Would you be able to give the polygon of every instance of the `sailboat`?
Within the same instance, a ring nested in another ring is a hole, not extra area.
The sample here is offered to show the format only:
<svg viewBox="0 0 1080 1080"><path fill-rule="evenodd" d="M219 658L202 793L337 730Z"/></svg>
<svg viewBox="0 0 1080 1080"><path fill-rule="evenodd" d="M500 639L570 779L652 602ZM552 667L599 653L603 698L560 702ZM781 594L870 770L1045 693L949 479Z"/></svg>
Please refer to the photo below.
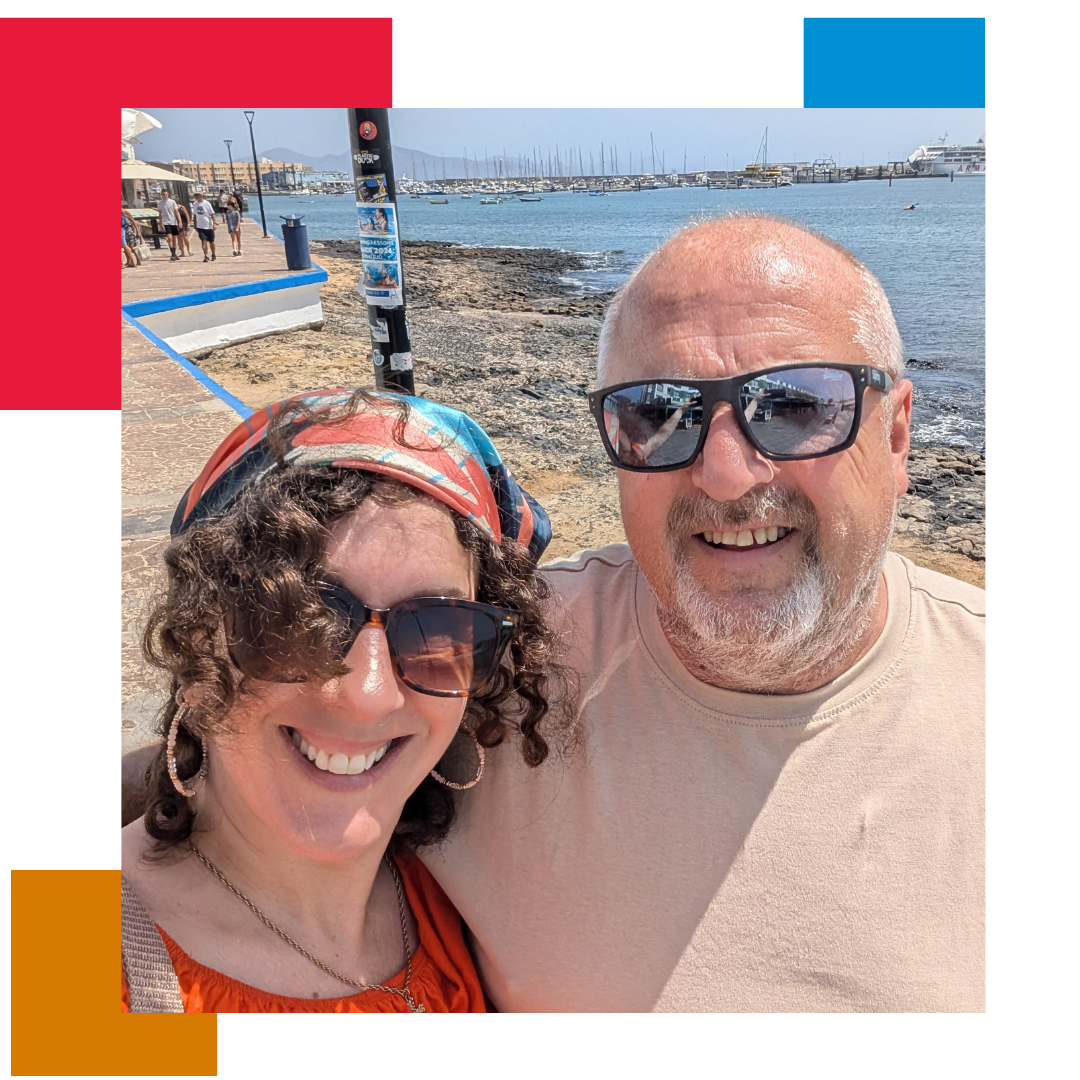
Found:
<svg viewBox="0 0 1080 1080"><path fill-rule="evenodd" d="M767 162L768 152L768 127L766 126L758 151L753 162L748 164L739 176L744 186L752 188L773 188L781 186L781 181L785 179L782 170L776 165L770 167ZM761 163L757 163L760 155ZM788 183L782 186L790 186Z"/></svg>

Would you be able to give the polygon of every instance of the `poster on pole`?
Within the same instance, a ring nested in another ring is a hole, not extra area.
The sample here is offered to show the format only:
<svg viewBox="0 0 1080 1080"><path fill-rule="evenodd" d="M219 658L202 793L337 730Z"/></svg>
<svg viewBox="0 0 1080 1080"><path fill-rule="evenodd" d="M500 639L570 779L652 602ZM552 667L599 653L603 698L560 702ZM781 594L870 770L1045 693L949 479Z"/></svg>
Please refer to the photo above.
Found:
<svg viewBox="0 0 1080 1080"><path fill-rule="evenodd" d="M402 278L395 206L389 202L378 203L358 202L357 207L363 273L361 287L368 304L384 307L394 307L403 304Z"/></svg>

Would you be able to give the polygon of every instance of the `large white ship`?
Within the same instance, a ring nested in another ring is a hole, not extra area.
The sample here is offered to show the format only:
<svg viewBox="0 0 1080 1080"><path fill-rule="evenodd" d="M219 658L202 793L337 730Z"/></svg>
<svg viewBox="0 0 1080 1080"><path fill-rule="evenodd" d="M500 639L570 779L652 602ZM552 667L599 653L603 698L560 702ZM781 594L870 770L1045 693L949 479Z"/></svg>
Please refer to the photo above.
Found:
<svg viewBox="0 0 1080 1080"><path fill-rule="evenodd" d="M986 176L986 153L984 139L979 139L972 145L946 144L947 132L937 143L927 146L920 146L908 159L908 163L919 172L932 175Z"/></svg>

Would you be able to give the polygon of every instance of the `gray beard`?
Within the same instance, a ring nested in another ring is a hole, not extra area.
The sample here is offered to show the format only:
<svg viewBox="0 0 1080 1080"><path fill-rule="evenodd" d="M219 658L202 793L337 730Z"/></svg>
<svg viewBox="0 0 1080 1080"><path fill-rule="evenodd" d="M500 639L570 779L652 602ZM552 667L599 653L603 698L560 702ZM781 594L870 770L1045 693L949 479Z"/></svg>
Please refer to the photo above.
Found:
<svg viewBox="0 0 1080 1080"><path fill-rule="evenodd" d="M892 525L880 536L866 537L862 546L844 556L857 562L855 580L842 590L840 576L823 563L818 541L818 519L812 504L804 496L774 489L753 490L737 500L719 503L704 495L675 501L668 515L666 545L674 567L674 596L671 608L658 599L657 610L662 629L693 674L704 681L730 689L761 693L792 692L792 688L811 689L817 673L826 673L861 641L871 622L880 576L888 548ZM801 561L789 586L779 593L756 589L752 604L749 591L740 595L714 596L687 571L686 546L693 533L730 527L769 514L780 516L797 529L802 544Z"/></svg>

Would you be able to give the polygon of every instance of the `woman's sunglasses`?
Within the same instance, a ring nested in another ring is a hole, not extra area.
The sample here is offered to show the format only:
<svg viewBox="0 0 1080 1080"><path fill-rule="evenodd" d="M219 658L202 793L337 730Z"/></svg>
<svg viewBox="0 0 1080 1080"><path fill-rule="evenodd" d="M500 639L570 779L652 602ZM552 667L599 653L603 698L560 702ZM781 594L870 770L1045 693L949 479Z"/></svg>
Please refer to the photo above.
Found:
<svg viewBox="0 0 1080 1080"><path fill-rule="evenodd" d="M868 388L889 392L894 382L885 371L868 365L809 363L772 368L726 379L678 379L643 381L619 384L591 392L588 399L609 456L616 467L632 471L657 472L687 468L696 460L704 444L715 405L730 402L740 428L753 447L771 460L803 460L837 453L853 445L861 420L863 391Z"/></svg>
<svg viewBox="0 0 1080 1080"><path fill-rule="evenodd" d="M372 624L385 630L389 652L396 672L403 683L418 692L434 696L465 697L482 689L492 678L513 635L518 615L514 612L488 604L447 597L420 597L404 601L386 609L370 608L338 583L318 582L318 591L323 602L343 619L342 632L337 644L340 657L345 657L363 628Z"/></svg>

